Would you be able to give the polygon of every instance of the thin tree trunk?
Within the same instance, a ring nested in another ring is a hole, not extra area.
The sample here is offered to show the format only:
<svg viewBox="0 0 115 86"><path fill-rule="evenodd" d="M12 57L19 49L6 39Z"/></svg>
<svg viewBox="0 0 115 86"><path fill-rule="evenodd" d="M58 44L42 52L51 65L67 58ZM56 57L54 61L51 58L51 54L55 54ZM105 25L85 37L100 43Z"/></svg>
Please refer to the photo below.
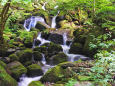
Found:
<svg viewBox="0 0 115 86"><path fill-rule="evenodd" d="M8 1L3 8L3 9L0 16L0 44L3 44L4 40L3 35L3 30L4 32L6 22L9 16L8 13L10 5L11 0L8 0Z"/></svg>

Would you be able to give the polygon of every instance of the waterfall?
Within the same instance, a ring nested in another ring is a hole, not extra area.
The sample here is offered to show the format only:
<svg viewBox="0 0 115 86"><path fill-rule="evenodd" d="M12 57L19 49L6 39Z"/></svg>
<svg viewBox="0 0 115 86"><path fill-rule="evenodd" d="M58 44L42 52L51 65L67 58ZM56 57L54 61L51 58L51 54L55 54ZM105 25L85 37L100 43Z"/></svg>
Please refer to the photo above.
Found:
<svg viewBox="0 0 115 86"><path fill-rule="evenodd" d="M45 4L46 6L47 2L45 2L42 7L43 10L47 10L45 8Z"/></svg>
<svg viewBox="0 0 115 86"><path fill-rule="evenodd" d="M32 17L26 20L25 19L24 25L24 29L25 27L26 31L30 31L31 28L36 26L37 22L39 22L43 24L49 28L50 28L50 26L46 24L46 23L43 17L37 16L32 16Z"/></svg>
<svg viewBox="0 0 115 86"><path fill-rule="evenodd" d="M46 62L45 55L43 53L42 56L42 64L44 64L45 66Z"/></svg>
<svg viewBox="0 0 115 86"><path fill-rule="evenodd" d="M68 61L74 62L75 61L79 60L80 58L82 59L89 58L84 56L83 55L75 54L69 54L69 50L71 45L71 42L70 45L68 45L66 44L67 40L67 33L64 33L63 36L63 45L61 45L63 49L63 51L68 57Z"/></svg>
<svg viewBox="0 0 115 86"><path fill-rule="evenodd" d="M57 15L52 18L52 21L51 28L56 28L56 19L59 13L59 10L57 14Z"/></svg>
<svg viewBox="0 0 115 86"><path fill-rule="evenodd" d="M74 62L75 61L79 60L80 58L83 59L88 57L82 56L84 55L74 54L69 54L69 50L70 48L71 42L70 45L67 45L66 43L68 39L67 37L67 33L64 33L63 36L63 45L61 45L63 49L63 51L68 57L68 61ZM30 82L31 83L32 81L36 81L41 80L39 79L43 76L39 76L31 78L26 76L22 76L20 79L20 83L19 81L18 86L28 86ZM41 61L43 65L41 66L44 73L45 74L48 70L49 69L55 66L47 65L46 61L45 56L46 55L42 54L42 61ZM41 36L41 32L39 33L38 34L37 40L40 40L41 42L42 43L38 46L40 46L45 43L49 43L51 41L43 39ZM34 47L34 42L33 45Z"/></svg>
<svg viewBox="0 0 115 86"><path fill-rule="evenodd" d="M50 41L46 40L41 37L41 31L38 35L37 40L38 40L42 43L38 46L44 45L42 44L46 43L50 43Z"/></svg>
<svg viewBox="0 0 115 86"><path fill-rule="evenodd" d="M33 81L38 81L42 76L33 77L31 78L24 75L23 74L21 78L20 79L20 83L19 81L18 86L27 86Z"/></svg>

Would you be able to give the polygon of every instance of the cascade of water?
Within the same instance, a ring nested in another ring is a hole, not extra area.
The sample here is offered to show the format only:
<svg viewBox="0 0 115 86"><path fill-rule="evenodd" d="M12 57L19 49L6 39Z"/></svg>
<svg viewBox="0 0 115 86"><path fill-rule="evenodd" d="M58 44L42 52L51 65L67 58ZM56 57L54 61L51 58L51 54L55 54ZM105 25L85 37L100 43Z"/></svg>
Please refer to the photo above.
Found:
<svg viewBox="0 0 115 86"><path fill-rule="evenodd" d="M36 26L37 22L40 22L49 28L50 28L50 26L46 24L46 23L43 17L37 16L32 16L32 17L26 20L25 20L24 24L24 28L28 31L30 31L31 28Z"/></svg>
<svg viewBox="0 0 115 86"><path fill-rule="evenodd" d="M88 58L84 56L83 55L75 54L69 54L69 50L71 45L71 42L70 45L68 45L66 44L67 40L67 34L65 32L63 35L63 45L61 45L63 49L63 51L68 57L68 61L74 62L75 61L79 60L80 58L83 59Z"/></svg>
<svg viewBox="0 0 115 86"><path fill-rule="evenodd" d="M52 21L51 28L56 28L56 19L59 13L59 10L57 14L57 15L52 18Z"/></svg>
<svg viewBox="0 0 115 86"><path fill-rule="evenodd" d="M43 45L45 43L50 43L50 41L46 40L41 37L41 31L38 35L37 39L40 40L41 44L39 46Z"/></svg>
<svg viewBox="0 0 115 86"><path fill-rule="evenodd" d="M45 2L42 7L43 10L47 10L45 8L45 4L46 6L47 2Z"/></svg>
<svg viewBox="0 0 115 86"><path fill-rule="evenodd" d="M45 55L43 53L42 56L42 64L44 64L45 66L46 62Z"/></svg>
<svg viewBox="0 0 115 86"><path fill-rule="evenodd" d="M33 81L38 81L42 76L35 77L33 78L34 77L30 78L26 76L24 74L20 79L20 83L19 81L18 86L28 86L30 82L31 83Z"/></svg>

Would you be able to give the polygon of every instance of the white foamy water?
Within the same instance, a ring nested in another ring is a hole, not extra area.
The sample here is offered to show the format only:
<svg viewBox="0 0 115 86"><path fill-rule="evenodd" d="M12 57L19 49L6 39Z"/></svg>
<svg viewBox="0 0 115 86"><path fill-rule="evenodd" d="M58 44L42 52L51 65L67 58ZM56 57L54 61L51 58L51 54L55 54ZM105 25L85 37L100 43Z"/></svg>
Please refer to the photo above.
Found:
<svg viewBox="0 0 115 86"><path fill-rule="evenodd" d="M51 28L56 28L56 19L59 13L59 10L57 14L57 15L52 18L52 21Z"/></svg>
<svg viewBox="0 0 115 86"><path fill-rule="evenodd" d="M25 27L26 31L30 31L31 28L36 26L37 22L40 22L49 28L50 28L50 26L46 24L46 23L43 17L37 16L32 16L32 17L26 20L25 19L24 25L24 29Z"/></svg>
<svg viewBox="0 0 115 86"><path fill-rule="evenodd" d="M31 78L24 75L20 78L20 83L19 81L18 86L27 86L33 81L37 81L43 76L31 77Z"/></svg>
<svg viewBox="0 0 115 86"><path fill-rule="evenodd" d="M83 56L85 55L75 54L69 54L69 49L70 51L71 42L70 45L68 45L66 44L67 40L67 34L65 32L63 35L63 45L61 45L63 49L63 51L68 57L68 61L74 62L75 61L79 60L81 57L81 59L85 59L89 57Z"/></svg>
<svg viewBox="0 0 115 86"><path fill-rule="evenodd" d="M48 40L43 39L41 36L41 31L38 35L37 40L38 40L42 43L38 46L40 46L46 43L50 43L50 41Z"/></svg>

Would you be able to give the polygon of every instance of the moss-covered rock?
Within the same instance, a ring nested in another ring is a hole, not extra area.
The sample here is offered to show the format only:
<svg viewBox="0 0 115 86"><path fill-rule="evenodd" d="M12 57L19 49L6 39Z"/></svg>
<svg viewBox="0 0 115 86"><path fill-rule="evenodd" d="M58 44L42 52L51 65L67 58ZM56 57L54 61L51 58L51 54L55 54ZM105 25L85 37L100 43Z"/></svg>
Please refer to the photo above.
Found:
<svg viewBox="0 0 115 86"><path fill-rule="evenodd" d="M62 48L60 45L56 44L55 44L51 42L52 43L50 43L46 45L45 45L47 49L47 53L46 54L47 58L57 54L58 53L64 50Z"/></svg>
<svg viewBox="0 0 115 86"><path fill-rule="evenodd" d="M4 67L5 69L7 65L7 64L0 60L0 66Z"/></svg>
<svg viewBox="0 0 115 86"><path fill-rule="evenodd" d="M19 56L19 61L24 64L28 61L32 61L32 50L30 49L25 49L27 50L23 50L16 53L17 56Z"/></svg>
<svg viewBox="0 0 115 86"><path fill-rule="evenodd" d="M30 77L43 75L43 72L41 68L38 64L31 64L33 65L29 65L27 68L28 70L27 75L30 76Z"/></svg>
<svg viewBox="0 0 115 86"><path fill-rule="evenodd" d="M11 73L12 77L14 77L17 81L21 75L26 73L27 71L27 70L20 62L16 61L12 62L8 64L7 63L7 67Z"/></svg>
<svg viewBox="0 0 115 86"><path fill-rule="evenodd" d="M42 59L42 54L40 52L36 51L33 52L34 60L37 61L41 61Z"/></svg>
<svg viewBox="0 0 115 86"><path fill-rule="evenodd" d="M69 53L76 54L82 54L83 52L83 45L79 43L73 43L70 48Z"/></svg>
<svg viewBox="0 0 115 86"><path fill-rule="evenodd" d="M57 44L63 44L63 36L59 34L50 34L48 40L49 40Z"/></svg>
<svg viewBox="0 0 115 86"><path fill-rule="evenodd" d="M33 42L33 37L31 36L27 36L24 41L24 45L28 48L32 48Z"/></svg>
<svg viewBox="0 0 115 86"><path fill-rule="evenodd" d="M18 61L19 59L19 57L15 54L11 54L9 57L11 62L14 61Z"/></svg>
<svg viewBox="0 0 115 86"><path fill-rule="evenodd" d="M47 60L52 56L57 54L62 51L63 51L62 47L58 44L55 44L51 42L52 43L46 43L39 47L34 48L34 51L38 51L45 54L46 57L46 61Z"/></svg>
<svg viewBox="0 0 115 86"><path fill-rule="evenodd" d="M92 63L91 65L92 62L85 61L87 62L83 61L80 60L73 63L71 62L66 62L59 64L53 68L49 69L45 74L46 75L42 75L44 76L40 79L40 81L45 82L52 82L57 83L61 81L62 82L67 82L69 78L74 78L81 81L88 80L90 80L90 78L88 75L86 78L85 74L86 74L91 70L88 68L92 67ZM84 73L85 78L81 79L78 74L79 73L80 75L81 71L83 75Z"/></svg>
<svg viewBox="0 0 115 86"><path fill-rule="evenodd" d="M45 86L39 81L33 81L28 85L31 86Z"/></svg>
<svg viewBox="0 0 115 86"><path fill-rule="evenodd" d="M18 84L16 80L11 77L1 65L0 66L0 86L17 86Z"/></svg>
<svg viewBox="0 0 115 86"><path fill-rule="evenodd" d="M53 56L49 59L49 61L50 59L49 64L51 64L55 65L60 63L65 62L68 60L68 56L66 55L62 52L59 53Z"/></svg>

